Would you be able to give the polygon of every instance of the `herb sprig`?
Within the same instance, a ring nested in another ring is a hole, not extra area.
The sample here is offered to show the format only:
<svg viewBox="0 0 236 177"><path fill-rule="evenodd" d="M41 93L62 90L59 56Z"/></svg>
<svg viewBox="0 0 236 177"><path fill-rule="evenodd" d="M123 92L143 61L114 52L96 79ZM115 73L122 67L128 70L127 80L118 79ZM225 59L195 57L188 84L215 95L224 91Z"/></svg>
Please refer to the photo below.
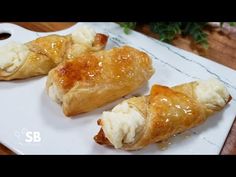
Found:
<svg viewBox="0 0 236 177"><path fill-rule="evenodd" d="M149 23L150 29L154 33L158 34L161 41L169 42L170 43L177 35L190 36L191 36L196 43L201 45L205 48L209 47L208 46L208 40L207 38L208 36L206 32L204 32L204 28L207 26L208 22L151 22L153 23ZM120 25L123 29L126 34L128 34L130 30L131 29L135 29L137 25L137 22L121 22ZM236 22L229 22L227 23L231 26L236 26ZM220 24L221 28L225 22L221 22Z"/></svg>

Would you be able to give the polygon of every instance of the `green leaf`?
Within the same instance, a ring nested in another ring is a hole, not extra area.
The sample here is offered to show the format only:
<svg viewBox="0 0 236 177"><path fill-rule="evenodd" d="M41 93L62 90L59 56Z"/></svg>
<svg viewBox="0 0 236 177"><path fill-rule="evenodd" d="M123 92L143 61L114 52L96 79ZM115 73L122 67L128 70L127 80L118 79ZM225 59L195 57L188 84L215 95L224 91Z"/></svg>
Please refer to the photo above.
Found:
<svg viewBox="0 0 236 177"><path fill-rule="evenodd" d="M179 22L154 22L150 24L151 31L153 31L155 33L159 34L160 38L161 41L170 42L176 37L176 35L180 34L181 32L180 27L181 23Z"/></svg>
<svg viewBox="0 0 236 177"><path fill-rule="evenodd" d="M153 22L149 24L150 26L151 31L159 35L159 38L161 41L170 42L178 35L184 35L191 36L197 44L201 44L204 48L208 48L208 42L207 35L203 30L205 26L206 26L208 22ZM123 29L124 33L128 34L130 31L130 29L134 29L136 27L137 23L138 22L121 22L120 25ZM232 25L236 25L236 22L229 22L231 26ZM222 26L224 22L220 22L221 27Z"/></svg>
<svg viewBox="0 0 236 177"><path fill-rule="evenodd" d="M183 23L182 27L183 31L183 32L184 35L188 35L192 37L197 44L201 44L202 46L206 48L208 45L207 35L203 30L203 29L207 24L207 22L197 22L199 23L193 22L189 22L187 23Z"/></svg>
<svg viewBox="0 0 236 177"><path fill-rule="evenodd" d="M120 22L120 26L122 27L125 34L128 34L130 31L130 29L134 29L136 26L136 22Z"/></svg>
<svg viewBox="0 0 236 177"><path fill-rule="evenodd" d="M230 26L236 26L236 22L228 22Z"/></svg>

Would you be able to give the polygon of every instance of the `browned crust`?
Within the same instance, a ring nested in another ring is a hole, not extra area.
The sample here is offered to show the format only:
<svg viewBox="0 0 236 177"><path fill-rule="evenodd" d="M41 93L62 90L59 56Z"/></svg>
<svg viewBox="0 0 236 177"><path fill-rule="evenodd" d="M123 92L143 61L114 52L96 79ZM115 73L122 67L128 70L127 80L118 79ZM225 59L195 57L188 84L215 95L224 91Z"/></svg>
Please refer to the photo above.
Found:
<svg viewBox="0 0 236 177"><path fill-rule="evenodd" d="M230 94L229 97L226 103L227 104L232 100L232 96Z"/></svg>
<svg viewBox="0 0 236 177"><path fill-rule="evenodd" d="M108 36L104 34L100 33L96 33L96 35L93 43L92 46L99 50L100 49L104 48L105 47L108 40Z"/></svg>
<svg viewBox="0 0 236 177"><path fill-rule="evenodd" d="M102 128L101 128L97 135L95 136L94 137L95 142L101 145L106 145L113 146L111 142L110 144L110 142L106 137ZM98 125L101 125L102 123L100 118L97 122Z"/></svg>

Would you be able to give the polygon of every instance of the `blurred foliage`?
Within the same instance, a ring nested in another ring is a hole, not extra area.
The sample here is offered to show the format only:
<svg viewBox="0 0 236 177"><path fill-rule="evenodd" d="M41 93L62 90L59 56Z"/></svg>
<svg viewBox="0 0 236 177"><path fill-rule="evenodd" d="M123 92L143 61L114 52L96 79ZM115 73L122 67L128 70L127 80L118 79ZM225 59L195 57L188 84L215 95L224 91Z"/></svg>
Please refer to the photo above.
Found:
<svg viewBox="0 0 236 177"><path fill-rule="evenodd" d="M207 32L206 34L203 29L207 26L208 22L151 22L149 24L151 31L159 35L160 40L163 41L170 43L177 35L190 36L192 37L194 41L198 44L200 44L205 48L209 47L208 46ZM130 29L135 29L138 23L136 22L121 22L120 25L123 29L126 34L130 33ZM236 26L236 22L226 22L231 26ZM220 22L220 26L222 27L225 22Z"/></svg>

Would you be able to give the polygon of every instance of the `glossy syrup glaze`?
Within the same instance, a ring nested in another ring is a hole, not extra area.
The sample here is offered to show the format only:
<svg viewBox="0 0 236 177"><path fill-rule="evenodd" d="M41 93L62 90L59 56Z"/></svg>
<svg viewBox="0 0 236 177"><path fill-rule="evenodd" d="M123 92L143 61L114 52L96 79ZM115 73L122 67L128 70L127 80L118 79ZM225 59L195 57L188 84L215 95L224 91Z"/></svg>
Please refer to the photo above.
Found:
<svg viewBox="0 0 236 177"><path fill-rule="evenodd" d="M195 125L204 120L203 117L205 117L204 113L198 103L192 98L182 93L176 92L170 88L163 86L154 85L152 88L150 98L151 107L149 108L156 113L152 115L153 121L152 125L154 129L153 134L158 137L167 138L171 135L173 136L174 134L179 133ZM169 135L168 137L164 137L164 135ZM159 139L154 140L159 142Z"/></svg>
<svg viewBox="0 0 236 177"><path fill-rule="evenodd" d="M149 77L153 72L150 58L144 53L130 47L123 47L121 48L114 48L108 51L104 51L93 53L88 52L80 55L75 59L66 61L59 65L55 70L57 77L53 79L58 79L60 83L60 87L65 90L71 89L76 83L76 82L80 82L80 86L82 87L87 85L88 86L95 84L105 83L112 84L112 83L124 86L129 86L132 80L135 79L140 82Z"/></svg>
<svg viewBox="0 0 236 177"><path fill-rule="evenodd" d="M57 35L50 35L48 36L42 37L35 39L37 40L31 41L28 45L28 46L32 51L37 52L41 54L45 55L50 58L56 63L58 63L62 61L66 51L67 45L69 45L70 41L70 39L71 38Z"/></svg>
<svg viewBox="0 0 236 177"><path fill-rule="evenodd" d="M91 85L95 80L97 81L99 80L102 70L102 65L100 61L95 57L91 54L87 54L86 56L84 55L77 59L73 60L67 60L64 64L59 66L56 70L58 75L59 81L59 82L64 89L69 89L74 86L75 83L79 81L88 81Z"/></svg>
<svg viewBox="0 0 236 177"><path fill-rule="evenodd" d="M162 151L167 150L172 143L170 139L166 139L166 140L161 141L157 143L156 142L158 149L160 149Z"/></svg>

